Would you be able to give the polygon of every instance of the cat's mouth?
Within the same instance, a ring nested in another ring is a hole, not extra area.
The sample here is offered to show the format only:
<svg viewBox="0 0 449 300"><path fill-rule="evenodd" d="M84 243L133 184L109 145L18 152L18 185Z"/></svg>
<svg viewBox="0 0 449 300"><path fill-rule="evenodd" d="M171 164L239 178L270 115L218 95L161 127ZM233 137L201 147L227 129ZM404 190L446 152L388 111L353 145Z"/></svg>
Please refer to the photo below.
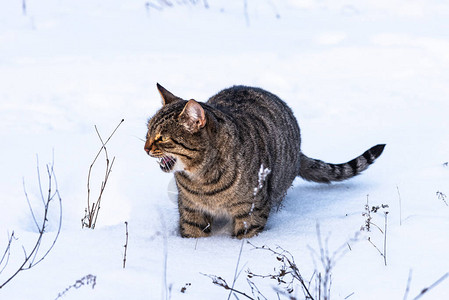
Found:
<svg viewBox="0 0 449 300"><path fill-rule="evenodd" d="M168 172L172 171L175 165L177 160L174 157L166 155L158 158L158 162L160 167L164 172Z"/></svg>

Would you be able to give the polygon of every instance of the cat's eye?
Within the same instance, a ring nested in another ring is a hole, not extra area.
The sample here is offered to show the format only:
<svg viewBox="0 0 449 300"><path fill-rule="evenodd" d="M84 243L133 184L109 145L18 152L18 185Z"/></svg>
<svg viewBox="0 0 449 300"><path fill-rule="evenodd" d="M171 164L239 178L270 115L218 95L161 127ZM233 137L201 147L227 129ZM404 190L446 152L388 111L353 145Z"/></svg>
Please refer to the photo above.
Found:
<svg viewBox="0 0 449 300"><path fill-rule="evenodd" d="M157 137L156 135L155 142L159 142L163 143L169 141L169 137L160 135L158 135Z"/></svg>

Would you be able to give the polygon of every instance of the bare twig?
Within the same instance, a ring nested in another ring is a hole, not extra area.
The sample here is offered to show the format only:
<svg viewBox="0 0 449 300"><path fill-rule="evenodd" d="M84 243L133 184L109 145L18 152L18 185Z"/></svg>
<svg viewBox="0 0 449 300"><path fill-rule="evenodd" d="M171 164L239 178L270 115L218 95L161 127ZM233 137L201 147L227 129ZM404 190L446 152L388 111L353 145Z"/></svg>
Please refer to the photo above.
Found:
<svg viewBox="0 0 449 300"><path fill-rule="evenodd" d="M396 186L398 194L399 204L399 212L400 222L400 226L402 226L402 200L401 195L399 189L399 188L400 187Z"/></svg>
<svg viewBox="0 0 449 300"><path fill-rule="evenodd" d="M68 287L63 291L59 293L55 300L57 300L63 297L69 290L74 289L78 289L85 285L87 285L85 286L91 285L92 289L94 289L96 284L96 276L94 275L89 274L78 280L72 285L71 285Z"/></svg>
<svg viewBox="0 0 449 300"><path fill-rule="evenodd" d="M27 14L27 7L26 0L22 0L22 12L25 17Z"/></svg>
<svg viewBox="0 0 449 300"><path fill-rule="evenodd" d="M344 298L344 299L348 299L354 295L356 293L354 292L351 293Z"/></svg>
<svg viewBox="0 0 449 300"><path fill-rule="evenodd" d="M8 265L9 261L10 254L12 241L16 239L14 235L14 231L9 235L8 242L8 243L0 261L0 267L1 267L3 263L4 265L0 271L0 275L6 267ZM6 258L6 262L5 260Z"/></svg>
<svg viewBox="0 0 449 300"><path fill-rule="evenodd" d="M125 122L123 118L107 139L104 142L98 130L97 126L94 126L97 134L99 138L102 145L100 149L94 159L89 168L87 182L87 207L85 210L85 215L82 219L82 227L86 227L94 229L96 224L100 207L101 200L115 160L115 156L110 162L107 150L106 145L122 123ZM106 163L105 175L100 187L100 191L96 202L91 203L91 186L90 188L91 180L91 176L93 168L98 158L104 150L105 155Z"/></svg>
<svg viewBox="0 0 449 300"><path fill-rule="evenodd" d="M288 251L279 246L274 250L266 246L258 247L247 241L255 250L263 250L268 251L275 255L277 260L283 264L279 269L278 274L263 275L259 275L252 272L248 270L248 277L250 278L254 277L269 278L275 280L279 283L287 284L287 289L289 292L293 291L292 285L295 279L299 282L305 294L308 299L314 299L309 290L309 287L304 280L299 270L292 254ZM288 275L292 276L292 280L288 283L283 279Z"/></svg>
<svg viewBox="0 0 449 300"><path fill-rule="evenodd" d="M437 191L436 194L439 200L441 200L446 204L444 205L449 206L448 202L446 200L447 196L443 193L439 191Z"/></svg>
<svg viewBox="0 0 449 300"><path fill-rule="evenodd" d="M332 271L335 266L340 259L351 249L348 246L349 242L355 242L359 240L359 234L358 232L351 238L346 242L341 245L335 250L331 253L329 250L328 241L328 237L324 239L324 243L323 241L319 224L317 224L316 227L317 237L319 249L319 253L310 247L312 254L318 257L318 258L321 263L321 267L316 266L317 280L318 281L315 285L316 290L318 294L317 299L322 299L326 300L330 299L331 290L332 282Z"/></svg>
<svg viewBox="0 0 449 300"><path fill-rule="evenodd" d="M213 283L218 286L222 287L227 290L229 290L229 294L227 299L229 300L233 294L237 300L238 299L237 294L244 296L249 299L267 299L259 290L255 284L250 280L251 276L248 276L247 281L252 293L255 298L254 298L243 292L235 289L235 284L245 266L239 271L240 262L243 248L245 241L246 240L242 239L234 275L232 286L229 286L225 279L219 276L213 275L209 275L201 273L203 275L211 278Z"/></svg>
<svg viewBox="0 0 449 300"><path fill-rule="evenodd" d="M338 259L337 257L341 257L346 251L346 244L342 245L337 251L335 251L331 256L329 252L328 242L328 238L325 239L325 245L323 245L319 223L316 226L317 237L318 243L320 250L320 259L323 270L323 275L320 271L318 274L319 280L319 284L317 284L319 295L318 299L321 299L321 295L326 300L330 299L331 276L333 267L334 267Z"/></svg>
<svg viewBox="0 0 449 300"><path fill-rule="evenodd" d="M197 0L180 1L162 0L151 0L144 3L148 14L150 12L150 8L157 9L155 10L161 11L165 9L166 8L172 8L176 6L174 5L196 5L201 1ZM209 5L207 0L203 0L203 4L204 8L208 9Z"/></svg>
<svg viewBox="0 0 449 300"><path fill-rule="evenodd" d="M313 251L318 257L322 264L323 272L318 272L317 268L308 282L304 280L292 254L288 251L279 246L272 248L265 246L258 247L247 241L253 248L252 250L264 250L271 253L281 265L275 268L275 273L264 275L257 274L248 269L247 272L247 282L251 290L252 296L240 290L236 290L234 286L230 286L225 279L219 276L202 274L212 279L214 284L228 290L238 299L238 295L251 299L268 299L261 292L255 283L250 279L257 278L275 280L279 285L273 289L279 300L281 295L291 299L297 299L292 295L294 288L298 283L304 294L304 299L315 300L326 300L330 299L330 292L332 284L332 270L336 263L348 250L346 242L331 254L327 245L327 238L323 243L318 224L317 229L318 242L320 249L319 253ZM314 297L311 292L311 283L315 276L315 282L314 286L316 295ZM350 241L356 241L358 236L357 234ZM237 262L237 270L239 264Z"/></svg>
<svg viewBox="0 0 449 300"><path fill-rule="evenodd" d="M40 227L34 214L34 212L32 208L31 203L29 199L27 191L26 192L25 180L26 179L22 178L23 189L31 215L34 222L37 230L40 231ZM41 196L43 199L43 195L41 192ZM45 204L45 199L44 201L44 206ZM40 177L39 175L38 177ZM40 179L39 180L40 182Z"/></svg>
<svg viewBox="0 0 449 300"><path fill-rule="evenodd" d="M160 299L164 299L167 300L171 299L171 293L172 285L167 283L167 277L168 255L168 239L167 228L164 216L161 210L159 210L159 214L161 225L161 232L156 234L162 236L163 248L163 259L162 263L163 263L162 283L161 295Z"/></svg>
<svg viewBox="0 0 449 300"><path fill-rule="evenodd" d="M256 299L251 297L245 293L235 289L231 287L227 284L226 280L221 277L213 275L211 275L200 273L201 274L212 279L213 284L224 288L225 289L243 296L249 299L255 300Z"/></svg>
<svg viewBox="0 0 449 300"><path fill-rule="evenodd" d="M8 283L22 271L31 269L32 268L44 260L53 248L60 234L62 223L62 201L59 192L57 182L52 163L51 165L47 165L48 183L48 193L45 199L43 193L40 194L44 204L44 214L40 224L38 224L24 185L24 191L31 213L33 219L38 228L39 235L31 251L27 253L26 249L23 245L24 258L23 263L13 272L11 276L2 283L0 283L0 289ZM39 252L42 240L48 224L48 215L50 203L55 199L58 200L59 206L59 222L57 231L52 243L45 253L41 255ZM12 243L14 236L14 232L10 237L6 252L9 260L11 243ZM39 169L38 165L38 181L40 190L42 190ZM4 254L0 263L4 260L6 254ZM52 186L52 181L55 185L54 189ZM2 271L6 268L6 263Z"/></svg>
<svg viewBox="0 0 449 300"><path fill-rule="evenodd" d="M372 242L370 237L367 238L367 239L370 244L377 250L382 257L384 256L383 252Z"/></svg>
<svg viewBox="0 0 449 300"><path fill-rule="evenodd" d="M211 225L212 224L208 223L205 228L202 229L202 232L206 232L204 231L211 227ZM199 238L196 238L196 240L194 250L197 250L197 246L198 244Z"/></svg>
<svg viewBox="0 0 449 300"><path fill-rule="evenodd" d="M370 208L368 200L368 194L367 197L367 202L365 206L365 212L361 214L366 218L365 221L365 225L361 227L361 231L371 232L371 226L376 227L383 235L383 252L371 241L370 235L367 239L371 244L379 253L383 257L385 266L387 265L387 230L388 212L386 209L390 206L383 204L377 206L373 206ZM372 217L371 213L378 213L379 210L383 210L384 214L384 226L383 231L379 226L372 222L373 217Z"/></svg>
<svg viewBox="0 0 449 300"><path fill-rule="evenodd" d="M409 275L408 277L406 289L404 295L403 300L407 300L408 294L409 294L410 286L412 278L412 270L409 271Z"/></svg>
<svg viewBox="0 0 449 300"><path fill-rule="evenodd" d="M127 253L128 245L128 223L126 220L125 224L126 232L126 239L124 247L124 253L123 264L123 268L127 267L126 266Z"/></svg>
<svg viewBox="0 0 449 300"><path fill-rule="evenodd" d="M248 278L247 277L247 282L251 289L251 290L253 297L258 297L255 299L261 300L263 299L268 300L261 292L258 288L254 282L253 282ZM280 293L278 292L277 292L278 294Z"/></svg>
<svg viewBox="0 0 449 300"><path fill-rule="evenodd" d="M447 273L446 273L436 281L428 287L424 288L413 300L419 299L420 298L430 290L434 288L449 277L449 272Z"/></svg>
<svg viewBox="0 0 449 300"><path fill-rule="evenodd" d="M241 245L238 258L237 260L237 264L236 264L234 276L232 286L229 294L227 300L229 300L233 292L234 287L237 280L238 276L240 273L238 271L241 257L244 243L244 239L242 239L241 244Z"/></svg>
<svg viewBox="0 0 449 300"><path fill-rule="evenodd" d="M388 220L387 222L388 211L385 211L384 214L385 221L384 226L384 246L383 251L384 263L386 267L387 265L387 226Z"/></svg>

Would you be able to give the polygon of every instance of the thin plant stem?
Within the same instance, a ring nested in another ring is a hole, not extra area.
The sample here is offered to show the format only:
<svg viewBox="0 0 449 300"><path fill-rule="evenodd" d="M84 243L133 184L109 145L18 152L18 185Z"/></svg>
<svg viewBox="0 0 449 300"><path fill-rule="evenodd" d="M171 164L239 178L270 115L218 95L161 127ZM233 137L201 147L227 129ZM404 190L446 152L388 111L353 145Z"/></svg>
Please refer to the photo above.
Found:
<svg viewBox="0 0 449 300"><path fill-rule="evenodd" d="M233 290L238 277L238 270L241 258L244 242L246 240L242 239L237 262L234 275L233 281L230 293L229 294L227 300L229 300L233 292L231 291Z"/></svg>
<svg viewBox="0 0 449 300"><path fill-rule="evenodd" d="M39 235L33 247L28 254L24 246L22 246L24 257L23 263L17 268L7 280L0 284L0 289L6 285L22 271L31 269L44 260L53 248L57 241L61 230L62 222L62 200L58 189L56 177L52 164L50 168L47 164L48 181L49 179L48 188L48 194L46 200L44 200L44 213L41 224L38 228ZM48 222L48 215L50 202L55 198L53 197L57 197L59 205L59 220L58 229L52 243L45 253L37 260L37 257ZM33 218L36 224L38 224L25 188L25 183L24 186L24 192ZM55 182L55 192L53 192L52 182ZM10 241L11 241L15 234L12 234ZM40 177L39 179L39 185L41 185ZM44 197L42 193L40 197ZM1 261L3 261L3 257Z"/></svg>
<svg viewBox="0 0 449 300"><path fill-rule="evenodd" d="M82 220L82 227L86 226L93 229L95 228L96 223L100 206L101 198L103 194L107 181L112 170L112 167L115 160L115 156L112 160L112 162L109 161L106 145L110 140L120 126L124 122L123 118L105 141L104 142L100 134L96 125L94 126L97 134L100 140L102 145L99 150L89 168L87 179L87 207L85 216ZM105 176L100 188L100 193L97 199L97 203L91 203L91 176L93 168L96 162L103 150L105 152L106 162L106 167Z"/></svg>
<svg viewBox="0 0 449 300"><path fill-rule="evenodd" d="M416 300L420 298L430 290L434 288L449 277L449 272L447 273L446 273L436 281L428 287L423 289L420 293L420 294L416 296L413 300Z"/></svg>
<svg viewBox="0 0 449 300"><path fill-rule="evenodd" d="M404 295L403 300L407 300L408 294L409 294L410 286L412 278L412 270L410 269L408 277L406 289Z"/></svg>
<svg viewBox="0 0 449 300"><path fill-rule="evenodd" d="M126 266L127 253L128 245L128 223L126 220L125 224L126 232L126 239L124 247L124 251L123 268L127 267Z"/></svg>
<svg viewBox="0 0 449 300"><path fill-rule="evenodd" d="M399 189L399 188L400 187L396 186L398 194L399 204L399 214L400 222L400 226L402 226L402 200L401 195Z"/></svg>
<svg viewBox="0 0 449 300"><path fill-rule="evenodd" d="M384 230L384 249L383 253L384 261L385 266L387 266L387 234L387 220L388 212L384 212L385 221Z"/></svg>

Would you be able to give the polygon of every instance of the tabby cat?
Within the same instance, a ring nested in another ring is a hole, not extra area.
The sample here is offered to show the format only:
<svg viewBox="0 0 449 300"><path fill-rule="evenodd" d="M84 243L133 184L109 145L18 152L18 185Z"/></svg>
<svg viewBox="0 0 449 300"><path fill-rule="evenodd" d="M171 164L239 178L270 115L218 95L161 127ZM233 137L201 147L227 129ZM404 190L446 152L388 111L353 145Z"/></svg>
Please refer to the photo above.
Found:
<svg viewBox="0 0 449 300"><path fill-rule="evenodd" d="M186 101L174 95L158 84L156 85L162 97L163 106L148 122L148 130L144 150L152 157L157 158L161 169L165 172L174 172L178 190L179 228L182 237L205 237L211 234L212 223L219 218L228 218L232 225L232 235L239 239L252 237L263 230L273 206L280 203L296 176L312 181L326 183L348 179L367 169L381 154L385 144L374 146L355 159L343 164L332 164L308 157L300 151L300 130L292 111L280 98L262 89L243 86L236 86L223 90L204 103L193 100Z"/></svg>

